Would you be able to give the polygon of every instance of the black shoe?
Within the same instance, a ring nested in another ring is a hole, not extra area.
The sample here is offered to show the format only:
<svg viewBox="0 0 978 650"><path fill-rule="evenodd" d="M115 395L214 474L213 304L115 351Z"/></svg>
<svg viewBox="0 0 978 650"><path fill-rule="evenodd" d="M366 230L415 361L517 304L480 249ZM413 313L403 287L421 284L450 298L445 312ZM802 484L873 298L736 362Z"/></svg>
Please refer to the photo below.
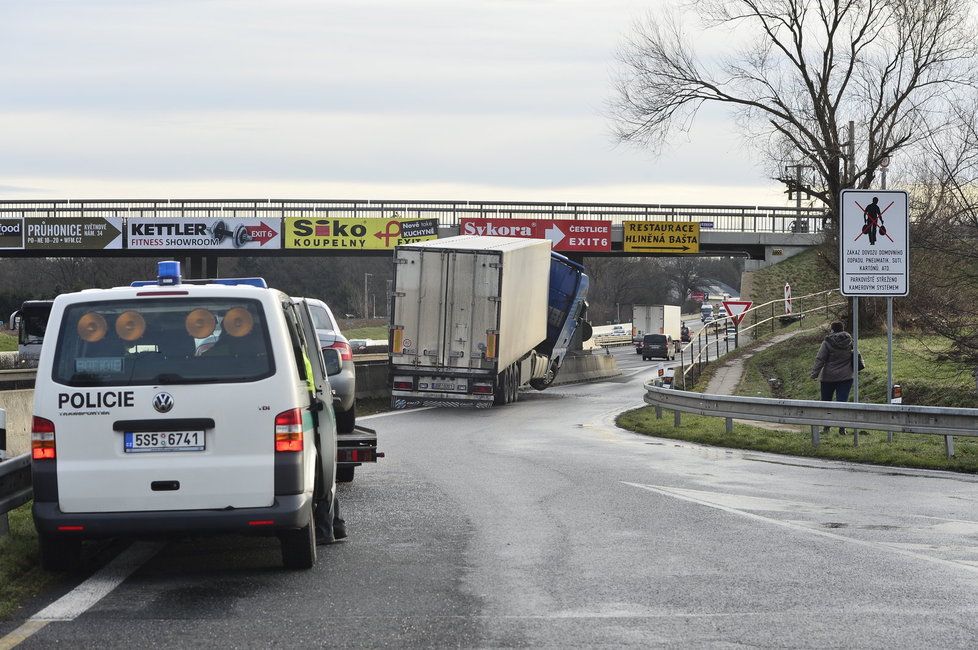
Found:
<svg viewBox="0 0 978 650"><path fill-rule="evenodd" d="M333 526L333 534L335 539L345 539L347 536L347 530L345 525L345 521L341 520L335 520Z"/></svg>

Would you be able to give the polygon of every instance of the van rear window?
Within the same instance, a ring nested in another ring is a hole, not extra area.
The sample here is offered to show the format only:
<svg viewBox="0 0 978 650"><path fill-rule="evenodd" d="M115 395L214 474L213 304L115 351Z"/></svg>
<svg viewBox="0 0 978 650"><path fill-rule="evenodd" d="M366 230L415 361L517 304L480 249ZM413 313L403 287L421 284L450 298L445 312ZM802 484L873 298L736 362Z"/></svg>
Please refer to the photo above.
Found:
<svg viewBox="0 0 978 650"><path fill-rule="evenodd" d="M168 298L158 299L81 303L68 306L61 322L54 362L53 379L59 383L74 386L110 386L247 382L262 379L274 374L274 362L261 303L255 300Z"/></svg>

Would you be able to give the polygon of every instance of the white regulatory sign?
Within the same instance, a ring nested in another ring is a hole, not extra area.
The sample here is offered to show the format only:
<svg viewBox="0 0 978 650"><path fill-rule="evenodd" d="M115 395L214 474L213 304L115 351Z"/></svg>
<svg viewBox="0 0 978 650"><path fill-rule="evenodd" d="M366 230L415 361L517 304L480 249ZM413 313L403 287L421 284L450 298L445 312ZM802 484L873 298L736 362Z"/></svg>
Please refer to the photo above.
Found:
<svg viewBox="0 0 978 650"><path fill-rule="evenodd" d="M841 209L839 235L840 245L840 292L846 296L906 296L909 292L909 238L908 197L906 191L872 190L843 190L841 194Z"/></svg>

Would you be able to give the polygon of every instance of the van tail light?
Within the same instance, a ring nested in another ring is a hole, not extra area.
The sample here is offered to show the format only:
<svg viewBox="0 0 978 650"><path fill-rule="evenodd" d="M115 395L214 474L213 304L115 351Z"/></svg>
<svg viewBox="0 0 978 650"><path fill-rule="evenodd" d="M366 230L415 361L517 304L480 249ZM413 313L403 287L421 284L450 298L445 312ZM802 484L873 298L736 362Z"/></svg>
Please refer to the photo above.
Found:
<svg viewBox="0 0 978 650"><path fill-rule="evenodd" d="M328 347L338 351L342 360L345 361L352 361L352 349L348 342L336 341Z"/></svg>
<svg viewBox="0 0 978 650"><path fill-rule="evenodd" d="M301 409L295 408L278 414L275 419L275 452L303 452L303 417Z"/></svg>
<svg viewBox="0 0 978 650"><path fill-rule="evenodd" d="M32 450L32 459L36 461L41 460L56 460L55 428L54 423L47 419L36 416L34 416L32 422L31 444Z"/></svg>

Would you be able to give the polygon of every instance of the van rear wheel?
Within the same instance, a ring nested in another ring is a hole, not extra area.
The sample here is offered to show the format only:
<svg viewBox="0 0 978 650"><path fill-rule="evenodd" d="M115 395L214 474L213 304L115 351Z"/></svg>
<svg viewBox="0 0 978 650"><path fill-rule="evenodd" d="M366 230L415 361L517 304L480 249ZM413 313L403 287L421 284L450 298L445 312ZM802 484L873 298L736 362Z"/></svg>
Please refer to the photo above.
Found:
<svg viewBox="0 0 978 650"><path fill-rule="evenodd" d="M356 412L356 404L354 403L349 410L344 411L338 410L335 411L335 417L338 433L351 433L355 430Z"/></svg>
<svg viewBox="0 0 978 650"><path fill-rule="evenodd" d="M79 569L81 558L81 540L40 534L39 539L40 562L42 569L49 571L71 571Z"/></svg>
<svg viewBox="0 0 978 650"><path fill-rule="evenodd" d="M283 564L286 569L308 569L314 566L317 557L316 548L315 530L311 502L306 509L308 513L307 525L297 530L288 530L280 531L279 535Z"/></svg>

